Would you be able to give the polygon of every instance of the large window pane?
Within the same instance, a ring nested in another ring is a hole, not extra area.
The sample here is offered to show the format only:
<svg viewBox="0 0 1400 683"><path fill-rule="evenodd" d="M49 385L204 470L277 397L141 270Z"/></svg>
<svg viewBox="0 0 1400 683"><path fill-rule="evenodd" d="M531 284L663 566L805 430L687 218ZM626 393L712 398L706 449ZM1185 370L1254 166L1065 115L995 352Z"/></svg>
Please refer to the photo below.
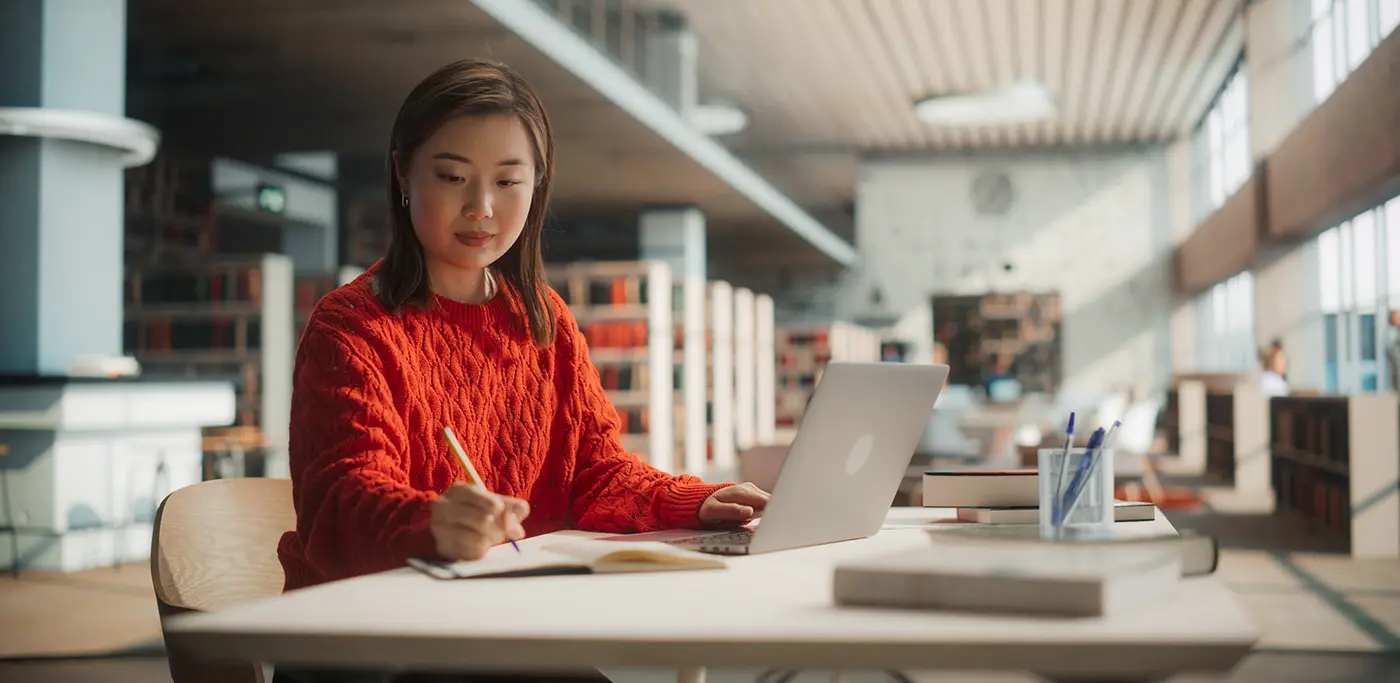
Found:
<svg viewBox="0 0 1400 683"><path fill-rule="evenodd" d="M1378 12L1379 34L1383 39L1400 24L1400 0L1379 0L1378 7Z"/></svg>
<svg viewBox="0 0 1400 683"><path fill-rule="evenodd" d="M1333 0L1311 0L1311 16L1314 21L1331 12Z"/></svg>
<svg viewBox="0 0 1400 683"><path fill-rule="evenodd" d="M1384 218L1386 233L1386 269L1387 273L1389 302L1392 308L1400 307L1400 197L1396 197L1386 204L1384 208Z"/></svg>
<svg viewBox="0 0 1400 683"><path fill-rule="evenodd" d="M1369 8L1370 0L1346 0L1348 60L1348 71L1353 70L1362 63L1370 52L1372 47L1369 14Z"/></svg>
<svg viewBox="0 0 1400 683"><path fill-rule="evenodd" d="M1340 291L1340 262L1338 244L1338 232L1335 227L1322 233L1318 239L1319 277L1319 288L1321 307L1324 312L1334 313L1340 310L1341 306Z"/></svg>
<svg viewBox="0 0 1400 683"><path fill-rule="evenodd" d="M1330 14L1317 20L1312 31L1313 83L1316 102L1322 102L1334 91L1336 83L1336 78L1333 67L1333 41L1332 18Z"/></svg>
<svg viewBox="0 0 1400 683"><path fill-rule="evenodd" d="M1344 82L1349 72L1347 67L1348 61L1347 57L1346 4L1340 2L1335 4L1332 23L1333 29L1333 71L1338 85Z"/></svg>
<svg viewBox="0 0 1400 683"><path fill-rule="evenodd" d="M1361 310L1376 307L1378 300L1377 245L1375 229L1375 213L1370 210L1354 218L1351 223L1353 240L1355 296L1357 308Z"/></svg>
<svg viewBox="0 0 1400 683"><path fill-rule="evenodd" d="M1339 242L1340 304L1341 310L1346 311L1354 310L1355 300L1355 292L1353 248L1353 237L1350 222L1345 222L1339 228Z"/></svg>

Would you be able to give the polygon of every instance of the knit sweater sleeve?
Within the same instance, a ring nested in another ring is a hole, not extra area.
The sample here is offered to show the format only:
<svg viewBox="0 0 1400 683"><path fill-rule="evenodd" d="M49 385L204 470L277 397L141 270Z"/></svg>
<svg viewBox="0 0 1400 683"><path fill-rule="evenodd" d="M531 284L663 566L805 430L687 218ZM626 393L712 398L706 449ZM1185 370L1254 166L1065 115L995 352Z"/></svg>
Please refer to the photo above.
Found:
<svg viewBox="0 0 1400 683"><path fill-rule="evenodd" d="M602 387L598 372L589 359L586 341L562 301L554 294L554 304L560 318L557 338L561 403L560 418L566 421L567 443L573 445L575 464L571 488L570 512L575 527L584 530L618 533L699 527L699 506L714 492L728 484L708 484L695 476L666 474L623 448L618 414Z"/></svg>
<svg viewBox="0 0 1400 683"><path fill-rule="evenodd" d="M327 579L337 579L403 566L409 557L436 555L430 528L430 506L437 495L410 487L406 470L409 457L405 427L395 407L382 362L363 337L340 326L313 318L297 347L290 427L290 463L298 535L304 544L306 560Z"/></svg>

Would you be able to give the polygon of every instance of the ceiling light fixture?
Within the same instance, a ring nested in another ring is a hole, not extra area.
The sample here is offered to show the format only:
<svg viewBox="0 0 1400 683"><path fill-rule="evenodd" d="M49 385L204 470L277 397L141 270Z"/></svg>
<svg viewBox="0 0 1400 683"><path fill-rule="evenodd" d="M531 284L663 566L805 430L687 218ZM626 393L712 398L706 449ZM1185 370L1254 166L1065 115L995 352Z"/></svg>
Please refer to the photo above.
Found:
<svg viewBox="0 0 1400 683"><path fill-rule="evenodd" d="M694 105L687 114L687 120L705 135L718 136L734 134L744 130L748 123L748 117L746 113L736 106L723 103L712 103Z"/></svg>
<svg viewBox="0 0 1400 683"><path fill-rule="evenodd" d="M923 122L934 125L951 126L983 126L1012 125L1036 122L1053 117L1056 113L1054 99L1045 87L1034 83L1015 83L1008 86L983 92L931 97L915 103L915 114Z"/></svg>

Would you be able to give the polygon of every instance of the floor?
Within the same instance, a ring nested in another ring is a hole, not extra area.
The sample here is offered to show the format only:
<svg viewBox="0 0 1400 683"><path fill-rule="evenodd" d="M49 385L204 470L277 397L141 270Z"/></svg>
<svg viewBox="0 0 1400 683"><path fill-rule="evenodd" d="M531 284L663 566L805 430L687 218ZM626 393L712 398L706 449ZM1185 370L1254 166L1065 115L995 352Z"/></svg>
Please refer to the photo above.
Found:
<svg viewBox="0 0 1400 683"><path fill-rule="evenodd" d="M1270 515L1210 510L1168 515L1179 528L1192 528L1216 534L1224 548L1217 574L1234 589L1262 627L1262 639L1256 652L1227 677L1179 676L1171 683L1242 682L1277 683L1331 681L1362 683L1400 682L1400 561L1356 560L1336 552L1330 541ZM0 582L0 681L35 683L164 683L169 682L147 564L137 564L67 575L27 571L17 580L5 576ZM1018 683L1038 680L1018 674L943 673L908 676L918 682ZM669 680L664 672L608 672L619 683ZM711 671L709 681L753 681L760 671ZM852 683L896 680L877 672L847 674L840 679ZM790 680L800 683L832 680L832 674L807 672Z"/></svg>

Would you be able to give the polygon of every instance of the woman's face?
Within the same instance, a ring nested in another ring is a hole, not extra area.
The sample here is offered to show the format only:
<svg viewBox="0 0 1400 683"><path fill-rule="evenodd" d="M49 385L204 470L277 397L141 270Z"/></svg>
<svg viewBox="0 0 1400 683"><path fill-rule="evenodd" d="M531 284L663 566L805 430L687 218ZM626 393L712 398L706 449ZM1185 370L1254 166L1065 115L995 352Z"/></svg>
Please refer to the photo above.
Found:
<svg viewBox="0 0 1400 683"><path fill-rule="evenodd" d="M443 125L414 152L406 167L397 155L394 163L401 187L407 195L413 228L427 259L458 269L483 269L498 260L519 238L531 207L536 175L534 150L527 129L516 115L499 114L456 118Z"/></svg>

